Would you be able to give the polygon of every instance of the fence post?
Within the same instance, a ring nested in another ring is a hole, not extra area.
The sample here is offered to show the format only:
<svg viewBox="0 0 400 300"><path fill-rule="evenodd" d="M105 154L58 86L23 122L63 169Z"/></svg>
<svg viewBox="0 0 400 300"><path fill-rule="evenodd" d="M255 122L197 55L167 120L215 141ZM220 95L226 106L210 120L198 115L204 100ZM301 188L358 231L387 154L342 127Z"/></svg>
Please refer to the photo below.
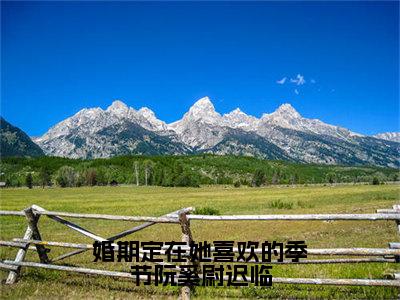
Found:
<svg viewBox="0 0 400 300"><path fill-rule="evenodd" d="M17 281L20 270L21 272L21 268L19 265L16 270L13 270L8 273L8 278L7 276L6 284L13 284ZM16 262L20 262L24 260L27 251L29 247L29 246L28 242L24 247L19 249L16 256L14 261ZM29 225L26 229L24 236L24 240L28 240L32 239L32 231Z"/></svg>
<svg viewBox="0 0 400 300"><path fill-rule="evenodd" d="M397 230L400 235L400 221L398 220L396 220ZM400 210L400 205L393 205L392 207L396 212L396 210ZM398 263L400 262L400 256L395 256L395 260L397 264ZM398 289L398 299L400 299L400 289ZM400 280L400 279L396 278L396 276L393 277L397 280Z"/></svg>
<svg viewBox="0 0 400 300"><path fill-rule="evenodd" d="M183 212L179 214L179 219L181 227L182 233L182 242L185 242L189 247L193 239L192 234L190 228L190 222L188 218L187 217L187 212ZM181 289L179 298L182 300L190 300L190 287L188 286L182 286ZM187 264L190 264L190 258L187 258L186 261ZM197 272L197 268L196 267L195 272Z"/></svg>
<svg viewBox="0 0 400 300"><path fill-rule="evenodd" d="M28 225L23 238L25 240L30 240L35 239L42 240L37 226L38 220L40 216L33 213L32 207L30 207L24 210ZM6 284L14 284L17 280L21 270L19 265L16 270L10 271L8 276L6 280ZM49 261L47 254L47 249L40 245L35 245L38 252L41 263L48 263ZM19 249L15 258L14 262L21 262L25 259L26 253L29 247L29 243L25 243L24 247Z"/></svg>
<svg viewBox="0 0 400 300"><path fill-rule="evenodd" d="M21 268L19 265L16 270L11 270L6 280L6 284L14 284L18 278ZM21 262L25 259L26 252L29 247L29 243L25 243L25 247L19 249L16 256L14 261L17 262ZM28 225L23 238L23 239L28 240L32 239L32 230Z"/></svg>
<svg viewBox="0 0 400 300"><path fill-rule="evenodd" d="M400 233L400 220L396 220L396 222L398 233ZM393 210L398 211L400 211L400 205L393 205Z"/></svg>
<svg viewBox="0 0 400 300"><path fill-rule="evenodd" d="M34 213L32 207L30 207L24 210L24 212L26 217L28 221L28 224L32 231L32 239L37 240L42 240L41 237L38 227L38 221L40 217L40 215ZM50 249L46 249L43 245L35 245L38 253L39 257L41 263L49 263L49 259L47 255L48 250Z"/></svg>

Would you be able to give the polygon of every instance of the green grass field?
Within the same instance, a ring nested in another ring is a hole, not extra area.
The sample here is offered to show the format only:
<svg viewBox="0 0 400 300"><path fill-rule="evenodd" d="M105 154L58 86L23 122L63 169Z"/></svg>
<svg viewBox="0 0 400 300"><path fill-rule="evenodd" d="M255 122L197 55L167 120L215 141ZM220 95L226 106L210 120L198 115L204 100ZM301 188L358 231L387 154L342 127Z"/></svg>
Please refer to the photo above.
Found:
<svg viewBox="0 0 400 300"><path fill-rule="evenodd" d="M223 214L371 213L380 208L389 208L400 200L400 189L398 185L362 185L356 186L237 188L218 186L195 188L131 187L133 186L53 189L4 189L0 191L2 210L20 210L32 204L37 204L49 210L88 213L159 216L184 207L192 206L198 208L211 207ZM387 247L387 242L398 242L399 238L394 221L343 221L327 222L317 221L271 222L261 221L219 222L192 221L191 227L195 241L227 240L244 241L255 241L274 240L282 242L290 240L305 240L309 248L350 247ZM13 286L1 285L1 297L9 299L26 298L71 298L75 299L90 298L176 298L179 289L172 287L136 287L131 281L39 269L24 268L19 282ZM344 287L276 284L271 288L197 288L194 295L199 298L252 298L259 297L360 299L397 298L398 289L383 287ZM272 275L278 277L337 278L384 278L384 274L400 269L394 264L382 263L362 264L298 265L273 265ZM89 239L43 216L39 224L43 240L93 243ZM129 236L124 240L159 241L181 240L180 226L175 224L158 224ZM76 223L102 236L108 236L131 227L136 223L74 219ZM91 251L65 260L64 264L110 270L129 271L130 263L93 263ZM16 217L1 217L0 222L1 240L10 240L16 237L22 237L26 226L24 219ZM14 259L16 249L1 247L0 259ZM49 255L54 257L70 250L53 247ZM38 261L36 252L30 251L27 256L27 261ZM6 277L8 273L1 271L1 280ZM285 205L274 205L279 200Z"/></svg>

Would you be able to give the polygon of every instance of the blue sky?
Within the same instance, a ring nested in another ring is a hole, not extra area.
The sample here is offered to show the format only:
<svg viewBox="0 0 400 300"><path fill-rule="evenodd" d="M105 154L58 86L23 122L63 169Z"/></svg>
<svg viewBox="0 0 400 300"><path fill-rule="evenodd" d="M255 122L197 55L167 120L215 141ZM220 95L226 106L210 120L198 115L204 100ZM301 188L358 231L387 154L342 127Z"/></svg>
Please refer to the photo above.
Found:
<svg viewBox="0 0 400 300"><path fill-rule="evenodd" d="M289 102L305 117L312 117L365 134L399 130L399 2L336 2L148 2L2 2L1 35L1 115L31 135L41 135L51 126L85 107L106 107L116 98L135 108L146 106L154 110L160 119L171 122L180 118L197 99L207 95L212 99L217 111L224 113L239 107L245 112L259 117L264 112L272 112L282 103Z"/></svg>

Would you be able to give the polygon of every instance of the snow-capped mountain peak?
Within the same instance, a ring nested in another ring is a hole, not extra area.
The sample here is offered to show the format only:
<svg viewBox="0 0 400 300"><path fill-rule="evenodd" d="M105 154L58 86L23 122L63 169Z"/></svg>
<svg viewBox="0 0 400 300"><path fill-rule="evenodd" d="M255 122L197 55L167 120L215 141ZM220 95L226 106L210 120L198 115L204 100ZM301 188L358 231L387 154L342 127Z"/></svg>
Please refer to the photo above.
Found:
<svg viewBox="0 0 400 300"><path fill-rule="evenodd" d="M155 114L152 110L146 107L142 107L142 108L138 110L139 115L140 115L150 124L143 124L141 125L146 125L148 126L143 126L147 129L157 131L164 131L168 130L167 126L165 122L158 119Z"/></svg>
<svg viewBox="0 0 400 300"><path fill-rule="evenodd" d="M106 110L107 112L112 113L116 115L122 116L128 114L130 109L129 108L125 103L120 100L116 100L112 102L112 103Z"/></svg>
<svg viewBox="0 0 400 300"><path fill-rule="evenodd" d="M240 128L248 131L255 130L257 126L259 119L253 116L248 115L242 111L241 112L240 108L236 108L236 109L228 113L223 115L223 124L229 127L236 128Z"/></svg>
<svg viewBox="0 0 400 300"><path fill-rule="evenodd" d="M226 116L230 116L243 115L247 115L243 112L242 112L240 108L237 108L233 110L227 114L224 115Z"/></svg>
<svg viewBox="0 0 400 300"><path fill-rule="evenodd" d="M85 118L96 117L104 111L99 107L95 107L97 108L86 108L82 109L76 113L76 114L72 117L76 119L81 118Z"/></svg>
<svg viewBox="0 0 400 300"><path fill-rule="evenodd" d="M317 119L310 119L302 117L296 110L293 106L288 103L286 103L279 106L277 110L270 114L264 114L261 119L260 123L262 127L267 127L272 125L304 132L306 132L320 135L321 134L325 135L334 136L338 138L348 139L351 135L355 136L356 134L351 132L347 129L325 123Z"/></svg>
<svg viewBox="0 0 400 300"><path fill-rule="evenodd" d="M280 105L276 111L271 114L271 115L282 116L282 117L294 119L295 118L301 118L301 116L297 111L292 105L288 103L283 103L285 104Z"/></svg>
<svg viewBox="0 0 400 300"><path fill-rule="evenodd" d="M214 105L213 104L208 96L206 96L196 101L192 106L192 108L195 107L211 108L214 109Z"/></svg>
<svg viewBox="0 0 400 300"><path fill-rule="evenodd" d="M155 113L150 109L146 107L143 107L138 110L138 111L141 115L147 119L150 119L155 118Z"/></svg>
<svg viewBox="0 0 400 300"><path fill-rule="evenodd" d="M279 126L281 127L294 129L298 129L299 122L303 119L300 114L296 111L292 105L288 103L286 103L279 106L274 112L267 114L263 114L260 120L262 123Z"/></svg>
<svg viewBox="0 0 400 300"><path fill-rule="evenodd" d="M208 118L209 116L218 117L221 115L215 111L215 108L209 97L203 97L194 103L189 110L188 115L197 119L205 118L206 121L212 119Z"/></svg>
<svg viewBox="0 0 400 300"><path fill-rule="evenodd" d="M400 142L400 132L384 132L386 133L382 133L374 135L375 138L383 139L385 140L397 142Z"/></svg>
<svg viewBox="0 0 400 300"><path fill-rule="evenodd" d="M168 125L168 128L176 133L185 144L194 147L208 148L220 141L221 137L216 138L209 136L209 132L215 127L221 126L223 120L220 114L216 112L214 106L209 98L210 97L203 97L194 103L190 108L188 112L184 114L183 118Z"/></svg>
<svg viewBox="0 0 400 300"><path fill-rule="evenodd" d="M170 127L176 131L180 132L186 124L199 121L209 124L219 124L221 117L221 115L215 111L215 108L211 101L208 97L203 97L197 101L192 105L187 113L185 113L182 119L170 124Z"/></svg>

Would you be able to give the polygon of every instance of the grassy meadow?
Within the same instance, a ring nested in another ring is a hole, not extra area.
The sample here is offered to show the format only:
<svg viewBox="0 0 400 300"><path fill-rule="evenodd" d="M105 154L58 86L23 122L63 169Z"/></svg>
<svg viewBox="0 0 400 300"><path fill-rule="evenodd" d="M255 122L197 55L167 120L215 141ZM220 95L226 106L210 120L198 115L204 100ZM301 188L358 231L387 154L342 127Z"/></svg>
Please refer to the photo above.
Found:
<svg viewBox="0 0 400 300"><path fill-rule="evenodd" d="M99 213L121 215L136 215L159 216L190 205L197 208L211 207L223 214L277 214L324 213L371 213L380 208L389 208L400 200L400 186L387 184L377 186L367 185L296 187L280 186L261 188L214 186L190 188L136 187L131 186L34 189L21 188L0 190L0 210L20 210L32 204L37 204L49 210L85 213ZM387 247L387 242L398 242L399 238L394 221L337 221L333 222L311 221L253 221L219 222L192 221L191 227L195 241L231 240L240 241L254 241L275 240L281 242L292 240L305 240L309 248L350 247ZM74 299L91 298L176 298L179 289L174 287L135 286L131 281L40 269L24 268L19 282L12 286L1 285L0 294L3 299L34 298L70 298ZM195 298L252 298L259 297L360 299L397 298L398 289L383 287L346 287L274 284L271 288L264 289L251 287L241 288L196 288ZM365 264L296 265L273 265L272 275L278 277L339 278L384 278L384 274L400 270L396 265L385 263L369 263ZM43 240L93 243L89 239L43 216L39 223ZM123 239L146 241L178 241L181 237L180 225L175 224L157 224ZM119 221L73 219L73 221L99 235L107 237L138 224ZM76 266L124 271L130 271L130 263L94 263L92 253L88 252L69 258L60 263ZM0 239L5 240L23 236L26 225L24 218L7 216L0 219ZM1 247L0 259L15 259L16 249ZM53 247L49 253L50 259L70 250ZM27 261L38 261L36 252L30 251L27 256ZM6 278L7 272L1 271L1 280Z"/></svg>

